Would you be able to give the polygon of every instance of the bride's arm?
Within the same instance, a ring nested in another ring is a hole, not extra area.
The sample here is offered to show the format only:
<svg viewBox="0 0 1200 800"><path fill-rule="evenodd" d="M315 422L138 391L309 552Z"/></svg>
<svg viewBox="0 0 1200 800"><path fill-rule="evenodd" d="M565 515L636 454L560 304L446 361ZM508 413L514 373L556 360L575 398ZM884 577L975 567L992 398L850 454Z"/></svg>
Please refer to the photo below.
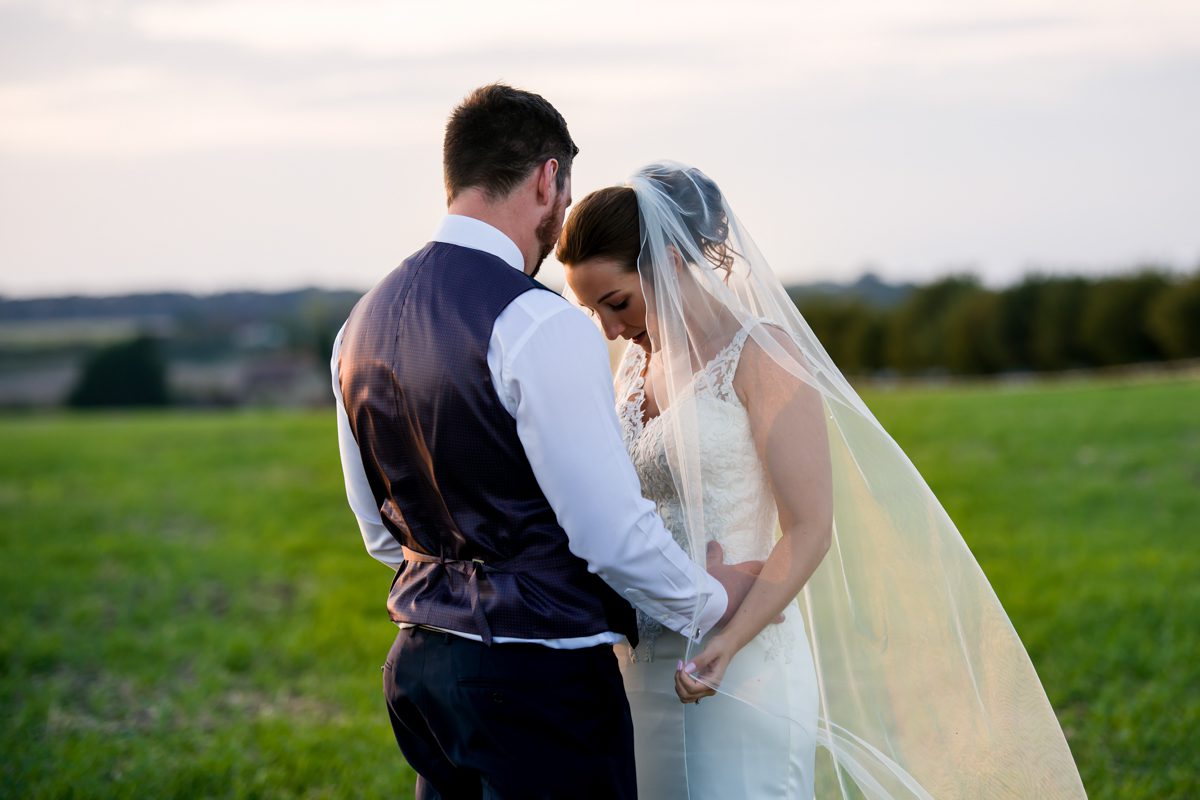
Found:
<svg viewBox="0 0 1200 800"><path fill-rule="evenodd" d="M750 592L731 620L711 638L701 653L686 667L709 683L717 686L731 659L792 603L826 554L832 535L832 474L822 394L795 373L804 373L806 362L796 345L779 329L764 326L776 340L769 348L782 360L783 365L752 339L747 342L734 378L734 388L746 408L757 452L766 470L778 512L781 533ZM685 703L714 693L708 686L677 674L677 692Z"/></svg>

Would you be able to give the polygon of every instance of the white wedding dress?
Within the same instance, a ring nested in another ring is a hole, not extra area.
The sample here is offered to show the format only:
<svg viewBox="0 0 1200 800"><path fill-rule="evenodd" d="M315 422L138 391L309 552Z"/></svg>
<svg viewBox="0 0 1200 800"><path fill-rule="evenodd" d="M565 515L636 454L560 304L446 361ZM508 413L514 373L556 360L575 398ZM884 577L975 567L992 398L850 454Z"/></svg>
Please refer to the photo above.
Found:
<svg viewBox="0 0 1200 800"><path fill-rule="evenodd" d="M720 686L738 697L720 693L695 705L681 703L673 690L677 662L685 656L686 639L638 611L639 645L633 649L624 644L616 646L633 718L639 797L651 799L813 798L819 688L800 607L794 603L786 609L784 623L769 625L733 659ZM743 328L699 374L681 402L696 402L703 481L705 539L721 543L727 563L766 559L776 539L777 515L767 476L754 447L748 414L734 390L733 379L748 330ZM684 549L689 549L682 506L669 468L664 416L645 419L645 375L648 357L638 345L628 346L615 381L623 437L637 471L644 495L653 502L667 527Z"/></svg>

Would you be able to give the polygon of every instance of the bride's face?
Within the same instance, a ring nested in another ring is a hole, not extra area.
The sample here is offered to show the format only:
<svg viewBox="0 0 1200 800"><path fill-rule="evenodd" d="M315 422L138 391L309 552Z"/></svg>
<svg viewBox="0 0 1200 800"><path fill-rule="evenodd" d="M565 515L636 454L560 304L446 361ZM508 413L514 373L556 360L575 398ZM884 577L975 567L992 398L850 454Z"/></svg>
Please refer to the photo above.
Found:
<svg viewBox="0 0 1200 800"><path fill-rule="evenodd" d="M607 258L592 258L565 267L566 280L579 301L596 315L607 338L613 340L620 337L638 344L647 352L651 350L645 301L638 272L630 269L615 260Z"/></svg>

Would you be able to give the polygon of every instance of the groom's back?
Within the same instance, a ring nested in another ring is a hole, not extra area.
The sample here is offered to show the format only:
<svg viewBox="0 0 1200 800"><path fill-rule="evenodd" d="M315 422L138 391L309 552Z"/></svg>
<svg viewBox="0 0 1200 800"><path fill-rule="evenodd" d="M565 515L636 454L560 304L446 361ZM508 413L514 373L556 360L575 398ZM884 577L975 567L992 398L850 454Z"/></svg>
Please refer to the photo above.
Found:
<svg viewBox="0 0 1200 800"><path fill-rule="evenodd" d="M488 348L496 318L518 296L541 286L490 253L436 241L414 255L366 295L352 311L341 340L339 370L342 397L385 528L410 552L396 579L388 604L394 621L420 623L478 635L533 639L578 637L631 627L630 607L568 550L567 539L536 480L517 433L515 420L500 402L489 371ZM432 555L445 563L422 560L420 554Z"/></svg>

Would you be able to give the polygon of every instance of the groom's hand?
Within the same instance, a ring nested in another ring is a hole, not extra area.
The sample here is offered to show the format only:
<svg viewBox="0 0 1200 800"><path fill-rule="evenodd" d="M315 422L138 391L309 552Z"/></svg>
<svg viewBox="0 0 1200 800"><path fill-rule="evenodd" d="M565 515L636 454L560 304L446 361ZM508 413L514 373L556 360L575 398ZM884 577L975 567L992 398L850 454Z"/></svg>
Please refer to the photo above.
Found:
<svg viewBox="0 0 1200 800"><path fill-rule="evenodd" d="M728 598L728 604L724 614L718 622L718 626L724 626L735 614L756 580L764 565L764 561L748 561L735 564L725 564L723 548L718 542L709 540L706 551L706 570L725 588Z"/></svg>

